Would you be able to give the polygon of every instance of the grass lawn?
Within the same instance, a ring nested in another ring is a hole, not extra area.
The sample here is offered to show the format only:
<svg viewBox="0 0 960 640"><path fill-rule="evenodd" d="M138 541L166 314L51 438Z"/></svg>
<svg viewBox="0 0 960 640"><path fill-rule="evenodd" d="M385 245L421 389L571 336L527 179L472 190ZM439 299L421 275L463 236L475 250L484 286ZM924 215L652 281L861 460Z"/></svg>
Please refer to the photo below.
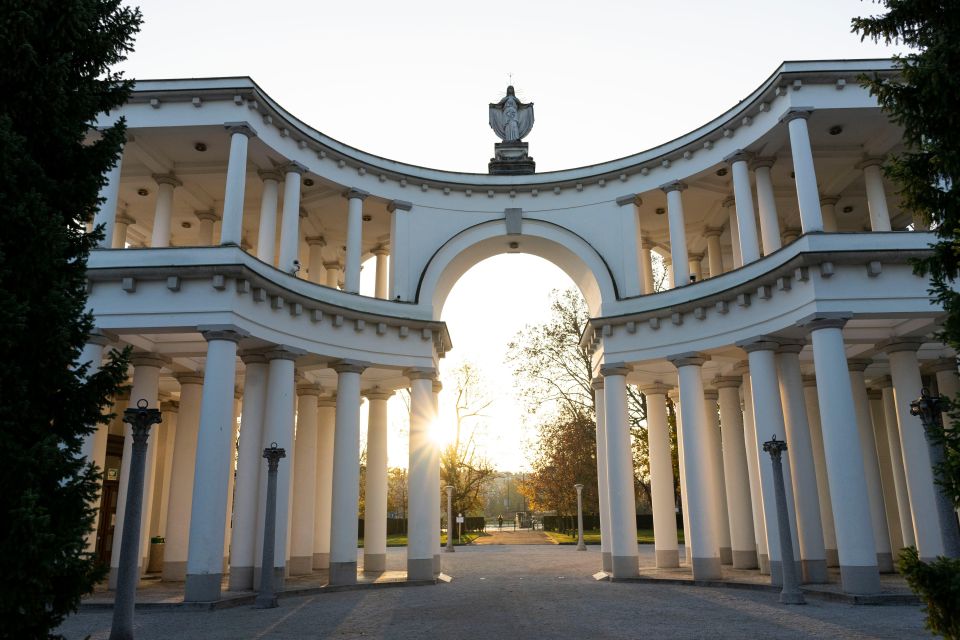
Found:
<svg viewBox="0 0 960 640"><path fill-rule="evenodd" d="M577 544L577 536L562 533L546 531L546 534L552 541L558 544ZM651 544L654 542L653 529L639 529L637 532L637 539L638 543ZM600 530L588 530L584 532L584 538L585 544L592 545L596 545L600 544ZM682 529L678 529L677 534L679 544L684 544L683 532Z"/></svg>
<svg viewBox="0 0 960 640"><path fill-rule="evenodd" d="M406 535L398 534L392 534L387 536L387 547L406 547L408 540ZM461 542L454 541L454 546L459 546L469 544L482 534L475 532L462 534ZM441 547L446 545L446 534L440 534ZM365 542L361 537L358 541L358 547L363 548Z"/></svg>

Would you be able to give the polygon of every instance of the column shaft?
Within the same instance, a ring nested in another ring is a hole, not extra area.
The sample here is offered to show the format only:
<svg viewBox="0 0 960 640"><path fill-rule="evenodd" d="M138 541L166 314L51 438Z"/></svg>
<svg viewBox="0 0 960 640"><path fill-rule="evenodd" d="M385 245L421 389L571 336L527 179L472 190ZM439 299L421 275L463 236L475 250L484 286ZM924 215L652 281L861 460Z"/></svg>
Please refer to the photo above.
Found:
<svg viewBox="0 0 960 640"><path fill-rule="evenodd" d="M916 546L916 537L911 508L900 435L899 421L893 389L890 382L881 389L888 444L890 448L891 464L896 495L898 514L901 526L901 535L904 546Z"/></svg>
<svg viewBox="0 0 960 640"><path fill-rule="evenodd" d="M275 172L261 174L262 182L262 189L257 244L257 258L268 264L273 265L275 256L276 244L277 211L279 198L279 174Z"/></svg>
<svg viewBox="0 0 960 640"><path fill-rule="evenodd" d="M638 575L638 551L636 537L636 514L632 452L627 414L626 385L625 377L628 371L625 366L608 365L602 368L604 379L604 404L607 441L607 461L611 524L611 567L614 578L631 577Z"/></svg>
<svg viewBox="0 0 960 640"><path fill-rule="evenodd" d="M313 567L314 535L316 502L317 446L318 388L312 385L300 385L298 389L297 425L295 439L295 462L293 473L294 490L292 497L291 553L289 569L290 575L311 574Z"/></svg>
<svg viewBox="0 0 960 640"><path fill-rule="evenodd" d="M728 221L730 233L732 257L734 269L742 267L744 263L740 240L740 236L737 211L732 202L728 208Z"/></svg>
<svg viewBox="0 0 960 640"><path fill-rule="evenodd" d="M757 551L752 517L748 465L744 443L744 430L739 395L739 380L735 378L730 381L719 384L719 402L725 486L731 541L733 567L739 569L752 569L758 567Z"/></svg>
<svg viewBox="0 0 960 640"><path fill-rule="evenodd" d="M340 364L334 368L338 372L336 418L334 440L333 487L331 520L330 584L354 584L357 579L357 548L358 532L357 509L359 498L359 444L360 380L362 367L351 364Z"/></svg>
<svg viewBox="0 0 960 640"><path fill-rule="evenodd" d="M803 233L823 230L823 222L819 204L819 195L812 151L810 143L806 118L810 112L792 112L787 117L791 148L801 221L801 225Z"/></svg>
<svg viewBox="0 0 960 640"><path fill-rule="evenodd" d="M746 157L740 154L731 163L731 169L735 197L740 249L743 264L748 264L760 258L759 245L757 234L755 213Z"/></svg>
<svg viewBox="0 0 960 640"><path fill-rule="evenodd" d="M679 182L668 186L667 194L669 231L671 247L671 261L673 268L673 282L675 287L689 285L689 269L684 214L682 200L682 187Z"/></svg>
<svg viewBox="0 0 960 640"><path fill-rule="evenodd" d="M720 242L720 230L716 229L711 232L708 229L707 238L707 249L710 277L716 277L723 274L724 270L723 267L722 252Z"/></svg>
<svg viewBox="0 0 960 640"><path fill-rule="evenodd" d="M354 293L359 292L361 258L362 254L362 228L363 200L367 195L354 191L348 197L347 227L345 281L345 290Z"/></svg>
<svg viewBox="0 0 960 640"><path fill-rule="evenodd" d="M891 231L891 223L883 181L881 167L882 161L878 159L866 164L863 168L871 226L872 231Z"/></svg>
<svg viewBox="0 0 960 640"><path fill-rule="evenodd" d="M376 270L375 277L375 297L382 299L388 299L389 292L388 287L389 263L389 252L382 248L375 251L375 265Z"/></svg>
<svg viewBox="0 0 960 640"><path fill-rule="evenodd" d="M168 247L170 243L174 188L177 183L168 176L156 176L158 188L151 240L151 247Z"/></svg>
<svg viewBox="0 0 960 640"><path fill-rule="evenodd" d="M123 155L122 148L116 160L116 164L107 172L105 185L100 190L99 197L104 199L103 203L99 206L93 221L94 227L103 226L103 238L98 244L98 248L109 248L113 245L114 227L118 207L120 180Z"/></svg>
<svg viewBox="0 0 960 640"><path fill-rule="evenodd" d="M597 462L598 491L601 538L601 554L602 570L609 573L612 569L611 558L611 549L610 510L606 437L605 410L603 387L603 378L597 378L593 382L595 401Z"/></svg>
<svg viewBox="0 0 960 640"><path fill-rule="evenodd" d="M882 488L884 513L890 540L891 557L896 558L899 552L904 546L900 521L887 432L885 421L882 393L878 390L874 389L868 391L873 430L874 434Z"/></svg>
<svg viewBox="0 0 960 640"><path fill-rule="evenodd" d="M651 247L646 241L641 242L640 261L643 291L646 296L655 292L651 253Z"/></svg>
<svg viewBox="0 0 960 640"><path fill-rule="evenodd" d="M314 569L328 569L330 560L330 545L333 478L334 440L336 413L336 403L334 398L323 398L319 400L318 415L318 429L317 482L314 545Z"/></svg>
<svg viewBox="0 0 960 640"><path fill-rule="evenodd" d="M666 410L666 387L654 387L643 390L646 396L651 498L653 517L656 564L658 568L679 567L679 559L676 523L675 492L669 429Z"/></svg>
<svg viewBox="0 0 960 640"><path fill-rule="evenodd" d="M429 432L432 415L432 379L428 377L416 377L411 379L411 405L409 442L408 495L408 535L407 566L408 580L428 580L433 578L433 541L435 526L432 522L432 501L438 497L433 495L430 474L430 466L433 458Z"/></svg>
<svg viewBox="0 0 960 640"><path fill-rule="evenodd" d="M240 246L242 242L242 228L247 156L250 136L256 135L252 128L245 124L228 125L227 129L231 132L230 146L227 169L224 198L223 217L221 227L221 244L228 245Z"/></svg>
<svg viewBox="0 0 960 640"><path fill-rule="evenodd" d="M836 208L839 198L835 197L823 197L820 201L823 224L823 231L828 232L838 232L838 224L836 216Z"/></svg>
<svg viewBox="0 0 960 640"><path fill-rule="evenodd" d="M761 235L764 255L768 255L781 248L781 238L775 198L770 173L769 159L766 163L759 163L755 165L754 172L756 183Z"/></svg>
<svg viewBox="0 0 960 640"><path fill-rule="evenodd" d="M804 383L804 398L810 429L810 436L816 474L817 491L822 527L827 567L839 567L839 559L827 471L819 406L815 378L811 375Z"/></svg>
<svg viewBox="0 0 960 640"><path fill-rule="evenodd" d="M763 498L761 486L758 449L757 445L758 437L755 423L754 402L753 404L751 377L749 373L743 373L742 381L744 428L744 440L747 463L748 480L750 484L752 515L759 567L761 575L769 575L770 571Z"/></svg>
<svg viewBox="0 0 960 640"><path fill-rule="evenodd" d="M285 173L280 235L280 248L279 257L276 267L285 273L290 273L294 268L294 261L298 261L300 236L299 223L300 193L303 168L298 165L289 165Z"/></svg>
<svg viewBox="0 0 960 640"><path fill-rule="evenodd" d="M368 403L368 419L364 525L364 572L381 572L386 570L387 532L388 452L387 447L388 439L387 435L388 417L387 410L389 393L372 393L367 395Z"/></svg>
<svg viewBox="0 0 960 640"><path fill-rule="evenodd" d="M705 401L706 429L707 438L705 443L711 460L709 480L712 491L712 497L711 501L715 512L714 516L717 526L717 540L721 564L733 565L731 542L725 475L720 428L718 420L718 392L714 390L704 390Z"/></svg>

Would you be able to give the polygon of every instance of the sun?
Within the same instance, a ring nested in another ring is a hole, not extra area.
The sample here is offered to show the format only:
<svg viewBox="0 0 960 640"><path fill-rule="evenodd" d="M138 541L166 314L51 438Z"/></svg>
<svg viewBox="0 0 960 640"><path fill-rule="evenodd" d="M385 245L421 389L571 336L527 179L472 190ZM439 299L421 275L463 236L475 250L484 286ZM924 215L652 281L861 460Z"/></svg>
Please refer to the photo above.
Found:
<svg viewBox="0 0 960 640"><path fill-rule="evenodd" d="M431 422L428 431L428 436L432 442L440 448L444 448L452 443L455 429L449 422L438 418Z"/></svg>

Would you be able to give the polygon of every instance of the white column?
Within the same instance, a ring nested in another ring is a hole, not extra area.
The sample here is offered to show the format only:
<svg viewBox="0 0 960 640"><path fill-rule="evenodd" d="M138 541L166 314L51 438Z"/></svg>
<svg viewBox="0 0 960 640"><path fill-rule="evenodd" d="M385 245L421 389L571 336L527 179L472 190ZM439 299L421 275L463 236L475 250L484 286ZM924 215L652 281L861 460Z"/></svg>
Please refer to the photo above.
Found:
<svg viewBox="0 0 960 640"><path fill-rule="evenodd" d="M277 213L279 198L279 183L281 179L280 172L273 170L257 172L262 182L262 186L257 243L257 259L273 266L276 248Z"/></svg>
<svg viewBox="0 0 960 640"><path fill-rule="evenodd" d="M668 214L668 220L671 250L671 263L673 267L673 287L689 285L689 270L684 214L682 200L682 191L686 189L686 184L678 181L674 181L659 187L667 194Z"/></svg>
<svg viewBox="0 0 960 640"><path fill-rule="evenodd" d="M294 273L294 261L298 262L300 234L299 224L300 214L300 195L302 174L307 171L306 167L296 162L292 162L284 166L284 184L280 236L280 248L277 268L285 273Z"/></svg>
<svg viewBox="0 0 960 640"><path fill-rule="evenodd" d="M740 345L748 354L756 432L756 441L761 492L763 497L765 528L770 566L771 584L782 585L782 555L779 542L779 528L773 484L773 472L770 458L762 449L762 444L775 436L779 440L786 440L785 420L780 397L775 355L780 344L765 335ZM799 574L801 570L801 557L797 530L791 466L789 458L783 460L783 473L795 560Z"/></svg>
<svg viewBox="0 0 960 640"><path fill-rule="evenodd" d="M164 560L162 578L167 581L183 581L186 577L188 553L189 533L195 467L197 460L197 440L200 423L201 401L204 381L203 372L180 374L176 377L180 385L180 409L178 417L177 432L173 448L173 462L167 511L167 534L165 538Z"/></svg>
<svg viewBox="0 0 960 640"><path fill-rule="evenodd" d="M366 365L353 361L338 361L331 366L338 373L335 436L334 434L333 486L331 518L330 584L355 584L357 579L357 548L358 532L357 509L359 498L359 448L360 376Z"/></svg>
<svg viewBox="0 0 960 640"><path fill-rule="evenodd" d="M277 479L274 566L274 585L278 588L282 587L286 576L288 552L290 503L293 467L294 443L295 361L300 352L288 346L278 346L264 354L268 362L268 371L264 420L264 432L259 461L260 467L258 492L259 496L256 530L257 534L257 545L254 558L254 586L259 584L260 572L268 568L261 567L262 561L267 479L266 462L262 457L262 450L274 443L287 452L287 457L279 463Z"/></svg>
<svg viewBox="0 0 960 640"><path fill-rule="evenodd" d="M223 550L228 499L228 477L232 460L233 440L235 420L233 415L237 344L242 335L238 330L224 329L202 331L208 343L196 454L195 476L191 508L189 545L184 600L203 602L220 599L223 566Z"/></svg>
<svg viewBox="0 0 960 640"><path fill-rule="evenodd" d="M388 247L381 245L372 250L375 257L376 272L375 273L375 297L382 299L388 299L389 269L390 252Z"/></svg>
<svg viewBox="0 0 960 640"><path fill-rule="evenodd" d="M691 253L689 256L689 272L696 282L703 280L702 261L704 255L701 253Z"/></svg>
<svg viewBox="0 0 960 640"><path fill-rule="evenodd" d="M433 513L432 502L440 498L432 493L431 468L433 457L429 431L433 413L432 383L435 370L409 370L404 373L411 382L411 398L409 444L408 491L408 529L407 572L408 580L432 580L434 575L433 566L435 524L431 522Z"/></svg>
<svg viewBox="0 0 960 640"><path fill-rule="evenodd" d="M804 345L796 342L782 342L776 358L777 362L781 401L783 406L793 491L795 503L803 578L805 582L816 583L827 582L826 556L818 497L818 492L809 423L803 393L799 354Z"/></svg>
<svg viewBox="0 0 960 640"><path fill-rule="evenodd" d="M901 536L905 547L916 545L916 536L913 521L901 444L899 421L891 378L887 376L882 381L881 390L885 422L887 430L887 439L890 450L894 484L896 494L898 514L901 527Z"/></svg>
<svg viewBox="0 0 960 640"><path fill-rule="evenodd" d="M751 164L755 176L761 237L764 255L768 255L781 248L781 241L780 228L775 199L771 178L771 168L776 159L772 157L758 157L753 160Z"/></svg>
<svg viewBox="0 0 960 640"><path fill-rule="evenodd" d="M242 241L242 229L247 157L249 138L256 136L256 132L245 122L225 123L225 127L231 135L225 187L223 213L220 243L224 245L240 246Z"/></svg>
<svg viewBox="0 0 960 640"><path fill-rule="evenodd" d="M364 571L373 573L386 571L388 465L388 418L387 407L389 398L393 395L392 391L373 390L365 393L368 403L367 455L365 485L364 536Z"/></svg>
<svg viewBox="0 0 960 640"><path fill-rule="evenodd" d="M672 265L672 260L668 257L664 257L663 262L666 278L666 288L667 290L675 288L675 274Z"/></svg>
<svg viewBox="0 0 960 640"><path fill-rule="evenodd" d="M758 449L757 445L758 439L756 430L751 378L745 362L741 362L735 368L735 372L741 372L742 378L742 394L744 425L744 442L748 465L747 469L751 495L752 516L759 568L761 575L769 575L770 571L763 500L763 494L761 486Z"/></svg>
<svg viewBox="0 0 960 640"><path fill-rule="evenodd" d="M705 441L711 461L709 482L712 492L711 503L714 509L717 528L717 538L721 565L733 565L732 555L730 529L728 510L724 464L720 428L718 417L718 407L719 391L712 389L704 389L707 440Z"/></svg>
<svg viewBox="0 0 960 640"><path fill-rule="evenodd" d="M682 528L684 535L684 559L687 564L692 563L692 536L689 515L688 493L686 480L687 466L684 454L683 439L683 423L680 399L679 389L673 389L667 394L673 404L676 432L678 467L678 472L680 485L681 517Z"/></svg>
<svg viewBox="0 0 960 640"><path fill-rule="evenodd" d="M748 465L745 448L743 418L740 405L739 390L742 379L738 377L721 377L714 380L714 384L718 389L723 461L726 498L730 530L733 568L738 569L754 569L758 567L757 551L752 517Z"/></svg>
<svg viewBox="0 0 960 640"><path fill-rule="evenodd" d="M838 549L842 587L845 592L854 594L877 593L880 589L879 576L867 485L864 474L864 467L842 331L846 319L826 316L814 316L803 323L811 332L817 388L825 455Z"/></svg>
<svg viewBox="0 0 960 640"><path fill-rule="evenodd" d="M675 492L669 429L666 410L666 396L670 388L661 384L653 384L640 389L646 397L647 416L648 447L655 547L656 567L661 568L679 567L679 557L676 527Z"/></svg>
<svg viewBox="0 0 960 640"><path fill-rule="evenodd" d="M174 189L183 183L172 174L158 175L152 175L158 187L151 241L151 247L170 247Z"/></svg>
<svg viewBox="0 0 960 640"><path fill-rule="evenodd" d="M960 392L960 377L958 377L957 359L953 357L939 359L932 364L932 370L935 375L938 393L941 397L945 397L955 400Z"/></svg>
<svg viewBox="0 0 960 640"><path fill-rule="evenodd" d="M710 277L716 277L723 274L723 268L722 251L720 243L720 236L723 229L711 227L706 227L703 233L707 241L707 250L708 266Z"/></svg>
<svg viewBox="0 0 960 640"><path fill-rule="evenodd" d="M94 227L103 226L103 238L98 244L98 248L110 248L113 244L115 220L118 208L121 171L123 156L123 149L121 148L116 159L116 164L106 172L106 180L98 195L104 200L98 208L93 221Z"/></svg>
<svg viewBox="0 0 960 640"><path fill-rule="evenodd" d="M653 248L653 244L649 241L641 238L640 265L643 291L644 295L655 293L654 280L651 252Z"/></svg>
<svg viewBox="0 0 960 640"><path fill-rule="evenodd" d="M389 299L394 300L408 300L410 295L409 290L409 263L410 259L409 216L404 213L412 210L412 203L400 200L389 201L387 208L390 213L390 251L391 249L389 276Z"/></svg>
<svg viewBox="0 0 960 640"><path fill-rule="evenodd" d="M136 224L136 220L127 214L125 210L117 212L113 233L112 240L105 240L107 246L112 246L112 248L118 248L122 249L126 247L127 232L130 225Z"/></svg>
<svg viewBox="0 0 960 640"><path fill-rule="evenodd" d="M607 459L611 525L611 568L614 579L639 575L633 464L627 411L626 379L629 369L624 363L603 365L600 370L604 380L604 404L607 441Z"/></svg>
<svg viewBox="0 0 960 640"><path fill-rule="evenodd" d="M146 400L148 407L158 408L158 388L160 371L167 361L156 355L145 353L136 353L131 356L130 362L133 367L133 382L130 394L130 406L136 406L141 399ZM120 538L119 534L123 529L130 461L132 457L132 429L129 424L123 422L124 432L124 448L121 465L114 530L116 533L111 555L109 579L109 588L114 589L116 585L117 571L119 566ZM137 556L141 563L147 554L149 538L150 504L149 498L153 492L153 480L154 475L156 430L164 427L158 425L152 428L153 439L148 439L148 449L145 468L145 477L141 517L141 537L139 551ZM142 572L142 564L137 574Z"/></svg>
<svg viewBox="0 0 960 640"><path fill-rule="evenodd" d="M883 498L884 513L890 540L890 547L893 559L897 557L900 550L904 547L898 509L896 492L890 455L890 450L885 419L882 392L878 389L868 389L867 394L870 405L870 410L879 466Z"/></svg>
<svg viewBox="0 0 960 640"><path fill-rule="evenodd" d="M160 407L164 426L163 435L164 442L162 459L158 452L157 467L157 477L163 479L163 484L157 492L158 497L155 501L154 513L156 526L152 535L166 536L168 519L168 512L173 466L174 452L179 414L179 401L162 401Z"/></svg>
<svg viewBox="0 0 960 640"><path fill-rule="evenodd" d="M732 196L723 199L722 206L727 210L728 224L730 232L732 257L734 269L742 267L744 263L741 248L739 228L735 198Z"/></svg>
<svg viewBox="0 0 960 640"><path fill-rule="evenodd" d="M882 573L890 573L894 571L894 566L886 520L880 471L869 400L867 395L864 371L871 364L870 360L850 359L848 364L861 450L863 455L865 476L866 480L876 548L878 569Z"/></svg>
<svg viewBox="0 0 960 640"><path fill-rule="evenodd" d="M895 404L900 426L900 437L907 485L918 549L921 558L928 562L945 553L936 501L936 490L928 446L923 428L919 418L910 415L910 403L920 397L922 385L916 353L920 345L919 341L904 340L891 342L883 347L889 357Z"/></svg>
<svg viewBox="0 0 960 640"><path fill-rule="evenodd" d="M293 491L291 535L290 575L311 574L313 567L314 537L316 500L317 448L318 436L317 427L319 386L302 383L297 385L297 425L295 439L295 463L293 473L295 491Z"/></svg>
<svg viewBox="0 0 960 640"><path fill-rule="evenodd" d="M838 224L836 216L836 206L839 201L839 197L835 196L824 196L820 198L821 211L823 222L823 231L828 232L838 232Z"/></svg>
<svg viewBox="0 0 960 640"><path fill-rule="evenodd" d="M106 450L109 432L109 424L103 423L96 423L93 432L84 437L81 452L81 456L95 465L103 473L105 469ZM90 334L76 363L76 367L87 366L86 377L91 376L99 371L103 360L103 349L110 341L104 334L94 329ZM96 551L98 535L99 516L102 492L102 480L97 495L90 503L90 508L95 510L96 515L93 521L93 526L87 537L87 546L86 551L92 553Z"/></svg>
<svg viewBox="0 0 960 640"><path fill-rule="evenodd" d="M611 572L610 511L606 439L605 412L603 385L603 378L599 377L591 381L594 395L596 426L596 444L598 487L598 493L601 539L601 565L604 572Z"/></svg>
<svg viewBox="0 0 960 640"><path fill-rule="evenodd" d="M362 230L363 202L370 193L357 189L350 189L343 194L348 201L345 278L345 291L353 293L359 292L360 273L362 252Z"/></svg>
<svg viewBox="0 0 960 640"><path fill-rule="evenodd" d="M700 354L684 354L669 359L678 371L680 396L683 418L683 441L687 475L687 486L690 491L687 501L690 506L690 513L686 516L691 528L692 572L695 580L719 579L721 575L721 561L719 555L719 526L716 496L721 487L715 486L714 461L710 451L710 440L701 373L701 367L707 358Z"/></svg>
<svg viewBox="0 0 960 640"><path fill-rule="evenodd" d="M813 112L803 109L791 109L781 118L781 122L786 122L788 126L801 221L801 225L803 233L823 230L823 222L819 204L819 195L811 145L810 144L807 120Z"/></svg>
<svg viewBox="0 0 960 640"><path fill-rule="evenodd" d="M858 165L863 171L865 183L871 227L872 231L891 231L891 223L883 181L882 170L881 168L884 162L884 158L868 158Z"/></svg>
<svg viewBox="0 0 960 640"><path fill-rule="evenodd" d="M233 532L231 542L231 562L228 589L233 591L254 589L254 571L258 532L259 489L261 469L265 464L262 454L268 368L266 359L261 353L250 353L241 356L245 366L243 396L243 408L241 420L235 489Z"/></svg>
<svg viewBox="0 0 960 640"><path fill-rule="evenodd" d="M233 520L235 504L235 493L236 465L238 461L238 448L239 426L242 410L242 398L241 391L235 387L232 420L233 431L229 448L229 464L227 476L228 480L227 505L225 523L225 534L223 544L223 569L225 573L229 573L233 526Z"/></svg>
<svg viewBox="0 0 960 640"><path fill-rule="evenodd" d="M833 513L828 480L818 397L817 393L815 376L803 376L804 398L810 429L810 436L816 474L817 491L822 527L827 567L839 567L839 561Z"/></svg>
<svg viewBox="0 0 960 640"><path fill-rule="evenodd" d="M314 569L329 569L331 522L333 469L334 441L336 410L336 396L331 396L318 399L318 438L316 508L314 538Z"/></svg>
<svg viewBox="0 0 960 640"><path fill-rule="evenodd" d="M747 162L749 157L744 151L739 150L724 159L730 164L732 175L741 255L743 264L748 264L759 259L760 255L756 224L756 220Z"/></svg>
<svg viewBox="0 0 960 640"><path fill-rule="evenodd" d="M438 444L433 439L431 449L432 461L430 466L431 494L433 498L431 503L432 511L432 537L431 542L434 554L433 559L433 568L435 576L440 574L442 569L440 535L440 530L442 510L439 498L441 494L440 459L440 452ZM442 389L442 383L435 378L432 383L433 400L432 407L432 420L435 424L439 418L439 395Z"/></svg>
<svg viewBox="0 0 960 640"><path fill-rule="evenodd" d="M310 281L317 284L325 284L326 280L326 272L324 266L322 251L326 244L324 236L309 236L305 238L309 251L307 272L307 276Z"/></svg>
<svg viewBox="0 0 960 640"><path fill-rule="evenodd" d="M337 261L323 262L324 270L325 270L326 286L336 289L339 285L340 276L342 272L342 264Z"/></svg>
<svg viewBox="0 0 960 640"><path fill-rule="evenodd" d="M198 246L210 246L214 244L213 238L214 236L214 223L220 219L212 209L203 211L195 211L194 214L199 221L197 229Z"/></svg>

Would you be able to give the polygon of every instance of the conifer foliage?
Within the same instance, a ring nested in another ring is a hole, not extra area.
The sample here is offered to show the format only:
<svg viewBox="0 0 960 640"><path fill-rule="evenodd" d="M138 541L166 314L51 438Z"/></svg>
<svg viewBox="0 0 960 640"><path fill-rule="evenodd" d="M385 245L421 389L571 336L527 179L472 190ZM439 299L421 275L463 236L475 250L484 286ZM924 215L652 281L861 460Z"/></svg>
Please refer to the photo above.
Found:
<svg viewBox="0 0 960 640"><path fill-rule="evenodd" d="M85 547L94 514L90 506L98 491L99 471L79 456L83 439L101 421L110 397L125 380L126 359L115 351L99 372L73 366L94 324L86 311L86 257L103 232L85 233L85 223L93 220L105 174L116 162L126 133L123 122L97 133L92 127L98 117L125 102L132 85L110 70L132 50L132 39L141 22L139 10L121 6L120 0L0 0L0 175L0 457L0 522L0 638L54 638L56 627L103 574Z"/></svg>

